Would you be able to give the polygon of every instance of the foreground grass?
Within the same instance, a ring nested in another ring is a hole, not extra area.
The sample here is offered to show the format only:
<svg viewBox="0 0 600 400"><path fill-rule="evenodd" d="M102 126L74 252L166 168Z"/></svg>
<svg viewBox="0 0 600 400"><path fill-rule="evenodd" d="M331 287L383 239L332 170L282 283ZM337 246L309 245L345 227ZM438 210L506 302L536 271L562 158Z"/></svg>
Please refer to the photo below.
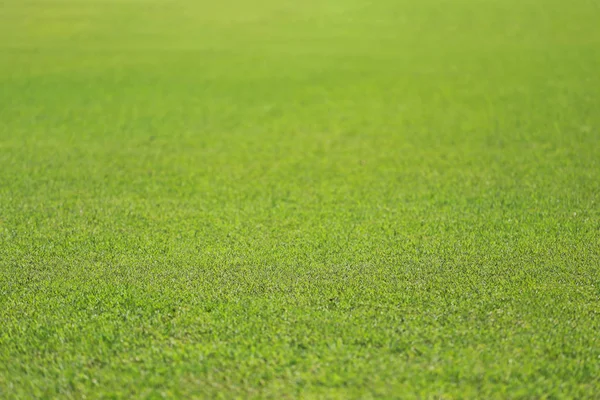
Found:
<svg viewBox="0 0 600 400"><path fill-rule="evenodd" d="M0 8L0 397L289 397L595 397L600 391L600 45L600 9L596 1L470 0L424 0L224 1L215 6L203 1L7 0Z"/></svg>

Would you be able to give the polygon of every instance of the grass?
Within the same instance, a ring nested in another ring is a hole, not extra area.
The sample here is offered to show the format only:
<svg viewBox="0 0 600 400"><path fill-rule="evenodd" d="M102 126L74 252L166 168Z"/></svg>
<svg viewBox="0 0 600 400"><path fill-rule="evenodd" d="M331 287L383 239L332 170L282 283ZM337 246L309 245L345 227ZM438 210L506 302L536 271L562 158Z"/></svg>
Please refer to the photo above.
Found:
<svg viewBox="0 0 600 400"><path fill-rule="evenodd" d="M309 0L305 1L81 0L3 0L0 13L0 398L128 398L132 397L319 398L595 398L600 391L600 6L596 0Z"/></svg>

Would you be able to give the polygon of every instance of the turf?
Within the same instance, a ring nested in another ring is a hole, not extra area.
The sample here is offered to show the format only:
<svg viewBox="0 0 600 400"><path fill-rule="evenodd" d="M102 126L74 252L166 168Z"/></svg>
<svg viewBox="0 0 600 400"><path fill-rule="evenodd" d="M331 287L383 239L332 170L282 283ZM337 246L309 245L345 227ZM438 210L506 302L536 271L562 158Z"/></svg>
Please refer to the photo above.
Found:
<svg viewBox="0 0 600 400"><path fill-rule="evenodd" d="M198 397L203 398L594 398L600 391L600 4L595 0L305 0L222 0L2 0L0 8L0 398Z"/></svg>

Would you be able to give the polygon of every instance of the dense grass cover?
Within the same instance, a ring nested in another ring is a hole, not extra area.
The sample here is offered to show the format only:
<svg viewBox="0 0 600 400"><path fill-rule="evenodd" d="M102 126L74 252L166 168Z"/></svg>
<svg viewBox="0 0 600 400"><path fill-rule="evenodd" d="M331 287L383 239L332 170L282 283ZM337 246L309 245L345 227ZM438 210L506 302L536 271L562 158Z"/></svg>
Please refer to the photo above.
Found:
<svg viewBox="0 0 600 400"><path fill-rule="evenodd" d="M0 397L233 397L312 398L595 397L600 391L600 5L597 0L257 0L3 0L0 11Z"/></svg>

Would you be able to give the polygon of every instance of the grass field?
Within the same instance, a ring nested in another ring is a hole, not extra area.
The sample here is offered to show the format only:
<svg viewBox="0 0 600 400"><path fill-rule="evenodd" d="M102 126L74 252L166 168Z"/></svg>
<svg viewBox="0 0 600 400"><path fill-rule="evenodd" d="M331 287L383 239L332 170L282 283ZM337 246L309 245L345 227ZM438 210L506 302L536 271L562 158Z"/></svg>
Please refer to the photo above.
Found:
<svg viewBox="0 0 600 400"><path fill-rule="evenodd" d="M600 391L600 5L597 0L222 0L2 0L0 4L0 398L132 398L146 397L253 398L598 398Z"/></svg>

